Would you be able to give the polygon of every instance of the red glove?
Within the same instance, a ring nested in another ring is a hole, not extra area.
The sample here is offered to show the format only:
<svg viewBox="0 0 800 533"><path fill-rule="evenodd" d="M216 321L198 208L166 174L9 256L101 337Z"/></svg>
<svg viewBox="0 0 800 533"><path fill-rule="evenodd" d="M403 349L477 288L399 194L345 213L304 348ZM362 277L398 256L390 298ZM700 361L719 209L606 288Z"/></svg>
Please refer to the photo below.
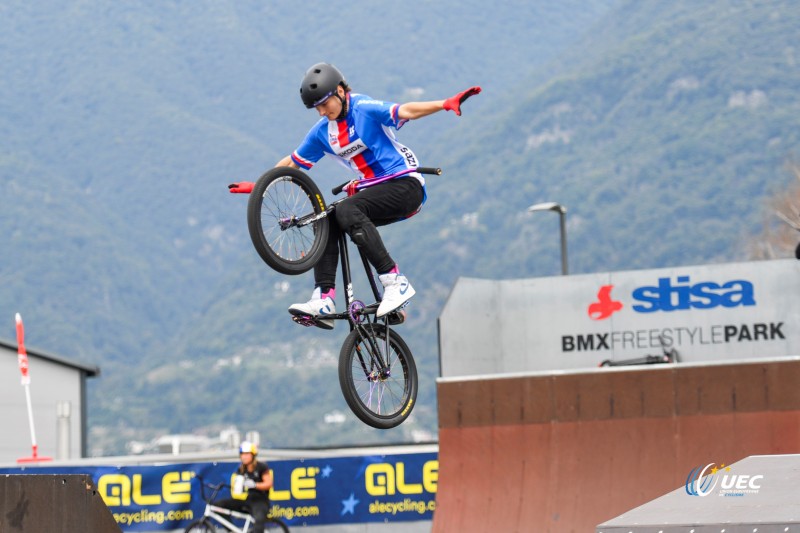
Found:
<svg viewBox="0 0 800 533"><path fill-rule="evenodd" d="M347 184L343 189L343 190L347 192L347 197L355 195L358 192L357 188L358 180L353 180Z"/></svg>
<svg viewBox="0 0 800 533"><path fill-rule="evenodd" d="M481 92L481 87L477 86L474 86L454 96L449 98L444 101L443 109L450 111L454 111L458 116L461 116L461 104L470 97Z"/></svg>
<svg viewBox="0 0 800 533"><path fill-rule="evenodd" d="M239 182L233 183L228 185L230 193L246 193L248 194L252 192L254 186L254 182Z"/></svg>

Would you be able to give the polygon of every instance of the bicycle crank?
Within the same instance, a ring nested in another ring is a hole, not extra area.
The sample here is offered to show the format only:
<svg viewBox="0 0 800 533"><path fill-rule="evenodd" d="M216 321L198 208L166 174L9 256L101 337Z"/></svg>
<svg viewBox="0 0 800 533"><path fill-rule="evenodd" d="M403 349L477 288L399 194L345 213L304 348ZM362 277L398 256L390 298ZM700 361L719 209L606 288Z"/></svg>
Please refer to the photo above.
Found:
<svg viewBox="0 0 800 533"><path fill-rule="evenodd" d="M360 324L364 319L363 310L365 309L365 305L362 301L354 300L350 305L348 309L349 317L353 324Z"/></svg>

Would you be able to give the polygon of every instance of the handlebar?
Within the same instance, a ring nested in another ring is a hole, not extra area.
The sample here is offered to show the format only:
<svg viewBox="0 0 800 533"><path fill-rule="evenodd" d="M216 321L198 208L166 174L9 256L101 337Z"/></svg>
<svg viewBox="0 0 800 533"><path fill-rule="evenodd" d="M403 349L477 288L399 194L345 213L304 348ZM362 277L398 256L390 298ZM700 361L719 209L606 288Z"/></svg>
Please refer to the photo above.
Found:
<svg viewBox="0 0 800 533"><path fill-rule="evenodd" d="M437 167L419 167L407 172L417 172L422 174L435 175L442 175L442 169ZM340 194L344 188L351 181L347 181L331 189L334 196Z"/></svg>
<svg viewBox="0 0 800 533"><path fill-rule="evenodd" d="M217 484L212 484L205 481L203 477L199 474L195 473L194 478L198 480L200 484L201 496L205 502L209 502L213 500L222 488L230 487L230 485L224 482L221 482ZM213 489L210 497L206 499L206 488Z"/></svg>

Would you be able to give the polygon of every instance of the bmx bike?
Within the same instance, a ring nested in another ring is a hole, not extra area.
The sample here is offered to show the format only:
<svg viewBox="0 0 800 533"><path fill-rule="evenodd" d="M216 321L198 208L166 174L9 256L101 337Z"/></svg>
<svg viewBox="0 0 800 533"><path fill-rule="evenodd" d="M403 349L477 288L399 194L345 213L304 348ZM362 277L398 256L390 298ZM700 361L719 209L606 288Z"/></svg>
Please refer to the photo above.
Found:
<svg viewBox="0 0 800 533"><path fill-rule="evenodd" d="M390 327L404 322L405 312L396 310L379 319L376 313L381 300L381 294L372 269L363 250L359 252L375 301L369 305L354 297L347 234L341 231L339 246L346 305L344 312L325 316L326 319L348 320L350 330L340 350L338 369L341 390L350 409L363 422L380 430L398 426L409 416L416 400L418 385L416 366L411 352L404 340ZM255 183L248 202L247 219L251 240L259 255L271 268L283 274L296 275L310 270L321 259L328 238L330 219L340 199L327 205L317 185L305 172L289 167L277 167L267 172ZM438 168L416 168L382 178L359 181L359 190L409 173L442 174ZM315 318L308 316L293 316L293 320L305 326L316 326ZM340 194L346 185L347 181L331 190L334 195Z"/></svg>
<svg viewBox="0 0 800 533"><path fill-rule="evenodd" d="M679 353L677 349L673 347L669 347L663 335L659 335L658 338L662 348L662 354L656 355L651 354L638 358L619 360L614 360L608 359L601 362L598 366L604 367L640 365L655 364L663 364L680 363L681 361Z"/></svg>
<svg viewBox="0 0 800 533"><path fill-rule="evenodd" d="M234 533L249 533L255 520L253 516L249 514L214 505L214 500L222 488L231 486L224 483L220 483L215 485L204 482L202 476L195 476L200 482L202 498L206 503L202 518L192 523L184 529L184 533L216 533L220 531L226 531ZM289 527L278 518L268 517L265 526L265 531L289 533ZM232 520L243 521L242 527L238 527ZM206 487L212 490L210 495L206 497Z"/></svg>

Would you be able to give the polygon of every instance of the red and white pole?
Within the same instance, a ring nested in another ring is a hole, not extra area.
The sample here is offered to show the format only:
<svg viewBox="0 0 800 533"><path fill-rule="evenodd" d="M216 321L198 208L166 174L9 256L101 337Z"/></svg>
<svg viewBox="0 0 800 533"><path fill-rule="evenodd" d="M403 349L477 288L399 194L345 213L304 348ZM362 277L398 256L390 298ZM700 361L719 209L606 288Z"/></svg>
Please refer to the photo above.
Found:
<svg viewBox="0 0 800 533"><path fill-rule="evenodd" d="M39 457L35 433L32 405L30 393L30 377L27 353L24 344L24 328L21 316L18 312L15 317L18 348L18 363L21 375L21 383L25 390L28 414L32 445L32 456L18 459L18 463L28 462L47 461L52 459L48 457Z"/></svg>

